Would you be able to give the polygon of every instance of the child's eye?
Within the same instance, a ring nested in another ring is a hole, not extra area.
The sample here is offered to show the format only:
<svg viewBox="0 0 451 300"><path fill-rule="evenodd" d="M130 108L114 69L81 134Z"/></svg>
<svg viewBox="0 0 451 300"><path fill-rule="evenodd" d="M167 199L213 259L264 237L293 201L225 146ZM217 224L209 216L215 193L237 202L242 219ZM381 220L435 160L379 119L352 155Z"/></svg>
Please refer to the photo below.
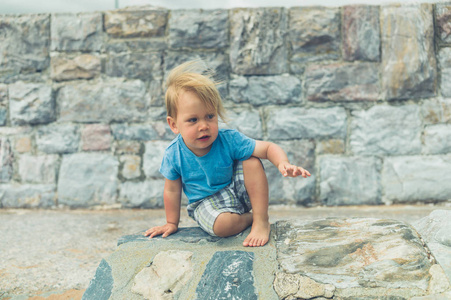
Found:
<svg viewBox="0 0 451 300"><path fill-rule="evenodd" d="M210 119L214 119L215 115L214 114L210 114L206 116L208 117L206 118Z"/></svg>
<svg viewBox="0 0 451 300"><path fill-rule="evenodd" d="M187 121L193 123L197 122L197 118L192 118Z"/></svg>

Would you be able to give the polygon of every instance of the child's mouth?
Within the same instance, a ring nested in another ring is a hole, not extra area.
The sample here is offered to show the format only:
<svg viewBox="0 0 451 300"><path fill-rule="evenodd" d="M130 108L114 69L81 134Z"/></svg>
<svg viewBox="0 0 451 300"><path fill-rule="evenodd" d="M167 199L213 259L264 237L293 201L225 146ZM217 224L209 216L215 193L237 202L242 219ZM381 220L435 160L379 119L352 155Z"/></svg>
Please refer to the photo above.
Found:
<svg viewBox="0 0 451 300"><path fill-rule="evenodd" d="M209 136L205 135L207 136L203 136L198 139L198 140L203 141L205 141L209 139L211 137Z"/></svg>

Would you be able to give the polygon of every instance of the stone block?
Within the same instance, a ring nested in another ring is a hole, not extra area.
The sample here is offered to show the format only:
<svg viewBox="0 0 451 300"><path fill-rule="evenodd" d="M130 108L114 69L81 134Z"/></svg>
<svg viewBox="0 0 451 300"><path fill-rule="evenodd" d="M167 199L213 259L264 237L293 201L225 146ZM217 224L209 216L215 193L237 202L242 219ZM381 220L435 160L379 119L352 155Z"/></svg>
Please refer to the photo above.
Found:
<svg viewBox="0 0 451 300"><path fill-rule="evenodd" d="M91 79L99 75L101 71L101 61L99 55L87 54L83 54L74 56L70 56L62 54L56 54L51 56L51 78L56 81L62 81L82 79Z"/></svg>
<svg viewBox="0 0 451 300"><path fill-rule="evenodd" d="M138 178L141 176L141 157L136 155L123 155L119 157L119 159L121 163L120 172L123 178L127 179L128 180Z"/></svg>
<svg viewBox="0 0 451 300"><path fill-rule="evenodd" d="M30 83L18 82L13 84L9 85L9 107L11 124L16 126L19 125L33 125L50 123L56 119L55 102L51 86L39 83Z"/></svg>
<svg viewBox="0 0 451 300"><path fill-rule="evenodd" d="M437 156L413 156L385 157L382 175L382 183L384 187L385 193L383 200L386 203L403 203L432 202L449 201L451 198L451 185L443 183L451 181L451 174L449 171L451 167L451 158L448 156L435 155Z"/></svg>
<svg viewBox="0 0 451 300"><path fill-rule="evenodd" d="M146 120L150 103L150 98L146 91L146 87L143 81L137 80L133 80L127 81L123 79L115 78L114 79L102 80L91 82L82 82L71 85L65 85L59 91L57 97L57 101L60 111L59 121L66 122L71 122L90 123L97 122L101 123L120 122L134 122Z"/></svg>
<svg viewBox="0 0 451 300"><path fill-rule="evenodd" d="M228 31L229 32L228 10L219 9L215 10L187 9L183 10L172 10L168 25L169 25L169 33L168 37L169 45L172 49L185 48L200 49L223 48L229 45Z"/></svg>
<svg viewBox="0 0 451 300"><path fill-rule="evenodd" d="M51 51L96 51L98 52L102 50L104 41L103 24L103 17L101 12L94 12L92 13L81 13L77 14L67 13L60 13L52 14L51 21Z"/></svg>
<svg viewBox="0 0 451 300"><path fill-rule="evenodd" d="M78 131L78 126L70 124L64 124L54 125L55 124L39 128L36 135L36 144L38 150L46 153L55 154L61 154L77 152L79 147L80 139L80 135Z"/></svg>
<svg viewBox="0 0 451 300"><path fill-rule="evenodd" d="M148 124L112 124L111 127L113 136L117 140L146 141L155 140L172 140L175 136L171 130L166 122L153 122Z"/></svg>
<svg viewBox="0 0 451 300"><path fill-rule="evenodd" d="M230 60L232 72L241 75L271 75L280 74L288 72L288 66L287 61L288 55L288 51L285 40L285 36L287 31L287 11L283 8L277 8L238 8L230 10Z"/></svg>
<svg viewBox="0 0 451 300"><path fill-rule="evenodd" d="M280 266L280 272L292 274L300 274L320 283L333 285L337 289L333 297L339 298L340 293L352 291L358 293L354 298L368 299L372 292L395 298L395 296L409 299L413 296L421 296L426 294L430 277L429 270L432 265L424 248L419 235L412 227L400 221L379 219L363 219L359 218L345 219L329 218L310 222L301 220L285 221L278 222L276 228L276 235L277 259Z"/></svg>
<svg viewBox="0 0 451 300"><path fill-rule="evenodd" d="M341 205L376 205L381 204L382 189L380 172L382 164L380 159L372 157L352 157L330 156L323 156L319 158L320 181L320 199L323 204L332 206Z"/></svg>
<svg viewBox="0 0 451 300"><path fill-rule="evenodd" d="M334 286L330 284L323 284L311 279L308 277L297 274L287 274L282 272L278 272L274 283L274 287L278 295L282 299L289 299L286 297L291 297L295 299L310 299L320 297L323 299L328 298L332 298L335 290Z"/></svg>
<svg viewBox="0 0 451 300"><path fill-rule="evenodd" d="M146 299L174 299L174 295L178 293L184 288L186 288L187 283L191 280L194 273L193 270L192 257L195 253L188 251L167 250L169 251L162 251L155 256L150 266L142 270L135 276L133 286L131 290L133 293L142 295Z"/></svg>
<svg viewBox="0 0 451 300"><path fill-rule="evenodd" d="M55 184L20 184L15 183L11 184L6 184L0 185L0 202L3 208L49 208L56 205L56 201Z"/></svg>
<svg viewBox="0 0 451 300"><path fill-rule="evenodd" d="M22 183L31 183L52 184L56 184L58 168L59 168L59 157L56 155L40 155L36 156L28 155L21 155L18 160L18 169L19 175Z"/></svg>
<svg viewBox="0 0 451 300"><path fill-rule="evenodd" d="M14 168L13 166L14 162L14 155L12 151L11 150L11 144L8 138L4 137L0 137L0 183L4 182L8 182L12 179Z"/></svg>
<svg viewBox="0 0 451 300"><path fill-rule="evenodd" d="M274 76L258 76L242 77L244 76L235 77L229 84L230 96L233 102L238 103L248 103L254 106L269 105L276 105L296 103L300 103L302 87L301 82L297 77L285 74L286 75Z"/></svg>
<svg viewBox="0 0 451 300"><path fill-rule="evenodd" d="M105 72L108 76L115 77L123 77L127 78L147 80L150 78L162 78L162 53L155 53L133 52L131 53L112 53L107 56L105 66Z"/></svg>
<svg viewBox="0 0 451 300"><path fill-rule="evenodd" d="M267 122L268 138L272 140L301 139L305 139L312 138L316 139L327 138L341 138L345 137L347 128L347 117L346 112L342 107L322 108L303 108L292 107L288 108L283 108L273 109L268 112Z"/></svg>
<svg viewBox="0 0 451 300"><path fill-rule="evenodd" d="M312 65L307 68L305 72L305 86L307 99L311 101L376 101L379 97L380 93L379 76L379 70L377 64L367 63L352 64L347 63L343 64L321 65Z"/></svg>
<svg viewBox="0 0 451 300"><path fill-rule="evenodd" d="M382 89L386 94L384 98L391 100L399 100L413 98L422 98L433 97L436 93L436 83L437 79L436 62L434 47L434 34L432 4L411 4L409 5L402 5L382 6L381 13L382 59L381 71L382 69Z"/></svg>
<svg viewBox="0 0 451 300"><path fill-rule="evenodd" d="M169 142L165 141L150 141L145 144L145 151L143 155L143 170L147 178L164 178L159 171L162 160L164 156L164 152L169 145Z"/></svg>
<svg viewBox="0 0 451 300"><path fill-rule="evenodd" d="M141 143L137 141L120 140L115 142L115 153L119 155L128 154L137 154L141 153Z"/></svg>
<svg viewBox="0 0 451 300"><path fill-rule="evenodd" d="M397 107L385 105L377 105L365 111L353 111L352 116L350 140L351 151L355 154L364 155L376 155L383 154L392 155L417 154L421 152L421 140L422 124L420 114L419 107L415 105L406 105Z"/></svg>
<svg viewBox="0 0 451 300"><path fill-rule="evenodd" d="M444 154L451 153L451 124L438 124L436 125L427 126L424 131L424 137L423 135L424 145L423 152L426 154Z"/></svg>
<svg viewBox="0 0 451 300"><path fill-rule="evenodd" d="M3 84L0 84L0 126L2 126L6 125L7 121L7 117L8 117L7 113L8 101L8 86Z"/></svg>
<svg viewBox="0 0 451 300"><path fill-rule="evenodd" d="M440 82L440 88L442 96L447 97L451 97L451 48L441 48L438 54L439 67L441 71ZM451 5L450 7L450 15L451 13ZM451 29L451 24L450 27Z"/></svg>
<svg viewBox="0 0 451 300"><path fill-rule="evenodd" d="M443 269L448 278L448 281L451 282L451 211L443 210L434 210L430 215L419 220L413 223L414 226L424 239L436 260ZM442 283L446 284L446 280L442 280Z"/></svg>
<svg viewBox="0 0 451 300"><path fill-rule="evenodd" d="M95 205L100 205L115 204L117 196L118 179L117 181L119 163L116 158L108 154L88 153L78 153L64 156L60 168L58 184L58 203L72 207L91 207Z"/></svg>
<svg viewBox="0 0 451 300"><path fill-rule="evenodd" d="M163 199L164 183L164 179L152 179L146 181L138 182L132 181L128 181L121 184L120 192L119 197L119 201L123 207L132 208L162 208L164 205Z"/></svg>
<svg viewBox="0 0 451 300"><path fill-rule="evenodd" d="M421 110L422 114L425 124L449 123L451 123L451 99L437 98L433 99L425 100L421 106Z"/></svg>
<svg viewBox="0 0 451 300"><path fill-rule="evenodd" d="M343 21L342 25L343 39L343 58L348 61L380 61L380 46L381 42L380 35L379 6L363 5L348 5L343 7Z"/></svg>
<svg viewBox="0 0 451 300"><path fill-rule="evenodd" d="M315 61L328 60L337 60L341 55L340 51L341 39L341 32L340 23L341 16L339 8L317 7L294 7L289 10L289 18L288 43L291 48L291 70L295 73L302 73L306 63Z"/></svg>
<svg viewBox="0 0 451 300"><path fill-rule="evenodd" d="M235 110L229 109L226 113L227 123L220 123L220 128L230 128L235 129L241 132L247 136L256 139L263 139L263 132L262 123L259 111L254 109L243 109Z"/></svg>
<svg viewBox="0 0 451 300"><path fill-rule="evenodd" d="M152 37L160 37L164 36L166 29L169 10L150 6L144 6L142 7L132 7L119 10L105 12L105 31L113 37L120 38Z"/></svg>
<svg viewBox="0 0 451 300"><path fill-rule="evenodd" d="M27 153L31 152L32 148L32 143L31 138L30 136L26 136L24 137L20 137L16 139L14 149L19 153Z"/></svg>
<svg viewBox="0 0 451 300"><path fill-rule="evenodd" d="M49 66L50 60L49 54L50 40L50 14L27 14L18 16L12 15L4 15L0 16L0 35L2 38L2 42L0 45L0 69L2 70L0 76L0 81L5 81L21 73L29 73L38 72L44 70Z"/></svg>
<svg viewBox="0 0 451 300"><path fill-rule="evenodd" d="M435 15L437 31L437 34L441 42L451 44L451 4L449 3L436 3L435 6Z"/></svg>
<svg viewBox="0 0 451 300"><path fill-rule="evenodd" d="M243 251L218 251L213 256L208 263L196 290L197 299L227 299L225 298L257 300L258 295L254 285L253 263L255 258L254 253Z"/></svg>
<svg viewBox="0 0 451 300"><path fill-rule="evenodd" d="M112 138L110 126L105 124L90 124L84 126L81 132L82 150L87 151L99 151L108 150L111 148Z"/></svg>
<svg viewBox="0 0 451 300"><path fill-rule="evenodd" d="M328 140L322 140L317 142L316 149L317 154L344 154L345 152L346 145L344 140L336 139L332 139Z"/></svg>
<svg viewBox="0 0 451 300"><path fill-rule="evenodd" d="M293 178L285 178L275 166L267 160L263 160L264 165L269 187L269 197L271 204L283 204L306 205L314 201L316 190L315 161L315 155L314 150L315 146L313 142L308 140L294 140L290 141L281 141L277 143L286 152L290 162L296 165L301 166L309 171L313 176L306 178L301 177Z"/></svg>

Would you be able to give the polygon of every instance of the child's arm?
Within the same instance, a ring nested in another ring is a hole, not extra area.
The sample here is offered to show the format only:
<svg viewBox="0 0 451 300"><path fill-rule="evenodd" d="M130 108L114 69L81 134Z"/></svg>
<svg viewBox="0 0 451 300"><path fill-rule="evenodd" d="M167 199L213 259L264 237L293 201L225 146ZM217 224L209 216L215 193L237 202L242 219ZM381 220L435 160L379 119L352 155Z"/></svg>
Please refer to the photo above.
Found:
<svg viewBox="0 0 451 300"><path fill-rule="evenodd" d="M178 230L178 227L180 218L181 196L182 189L181 178L173 180L166 179L164 187L164 203L167 223L165 225L153 227L146 231L144 235L152 238L155 236L162 235L163 238L168 236Z"/></svg>
<svg viewBox="0 0 451 300"><path fill-rule="evenodd" d="M301 167L290 164L286 154L281 147L276 144L270 142L257 140L256 145L254 151L252 155L253 156L263 159L267 159L277 167L283 176L296 177L301 175L302 177L307 178L307 176L312 176L309 172Z"/></svg>

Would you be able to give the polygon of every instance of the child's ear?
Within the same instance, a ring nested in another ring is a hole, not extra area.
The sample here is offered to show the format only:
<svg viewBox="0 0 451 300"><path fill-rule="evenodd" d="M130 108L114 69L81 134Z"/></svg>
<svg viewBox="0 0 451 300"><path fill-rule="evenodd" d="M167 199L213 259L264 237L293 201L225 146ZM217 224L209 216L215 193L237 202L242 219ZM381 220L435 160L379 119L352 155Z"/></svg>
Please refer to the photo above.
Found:
<svg viewBox="0 0 451 300"><path fill-rule="evenodd" d="M167 122L170 128L174 134L179 134L179 130L178 129L175 121L173 117L168 116L167 118Z"/></svg>

